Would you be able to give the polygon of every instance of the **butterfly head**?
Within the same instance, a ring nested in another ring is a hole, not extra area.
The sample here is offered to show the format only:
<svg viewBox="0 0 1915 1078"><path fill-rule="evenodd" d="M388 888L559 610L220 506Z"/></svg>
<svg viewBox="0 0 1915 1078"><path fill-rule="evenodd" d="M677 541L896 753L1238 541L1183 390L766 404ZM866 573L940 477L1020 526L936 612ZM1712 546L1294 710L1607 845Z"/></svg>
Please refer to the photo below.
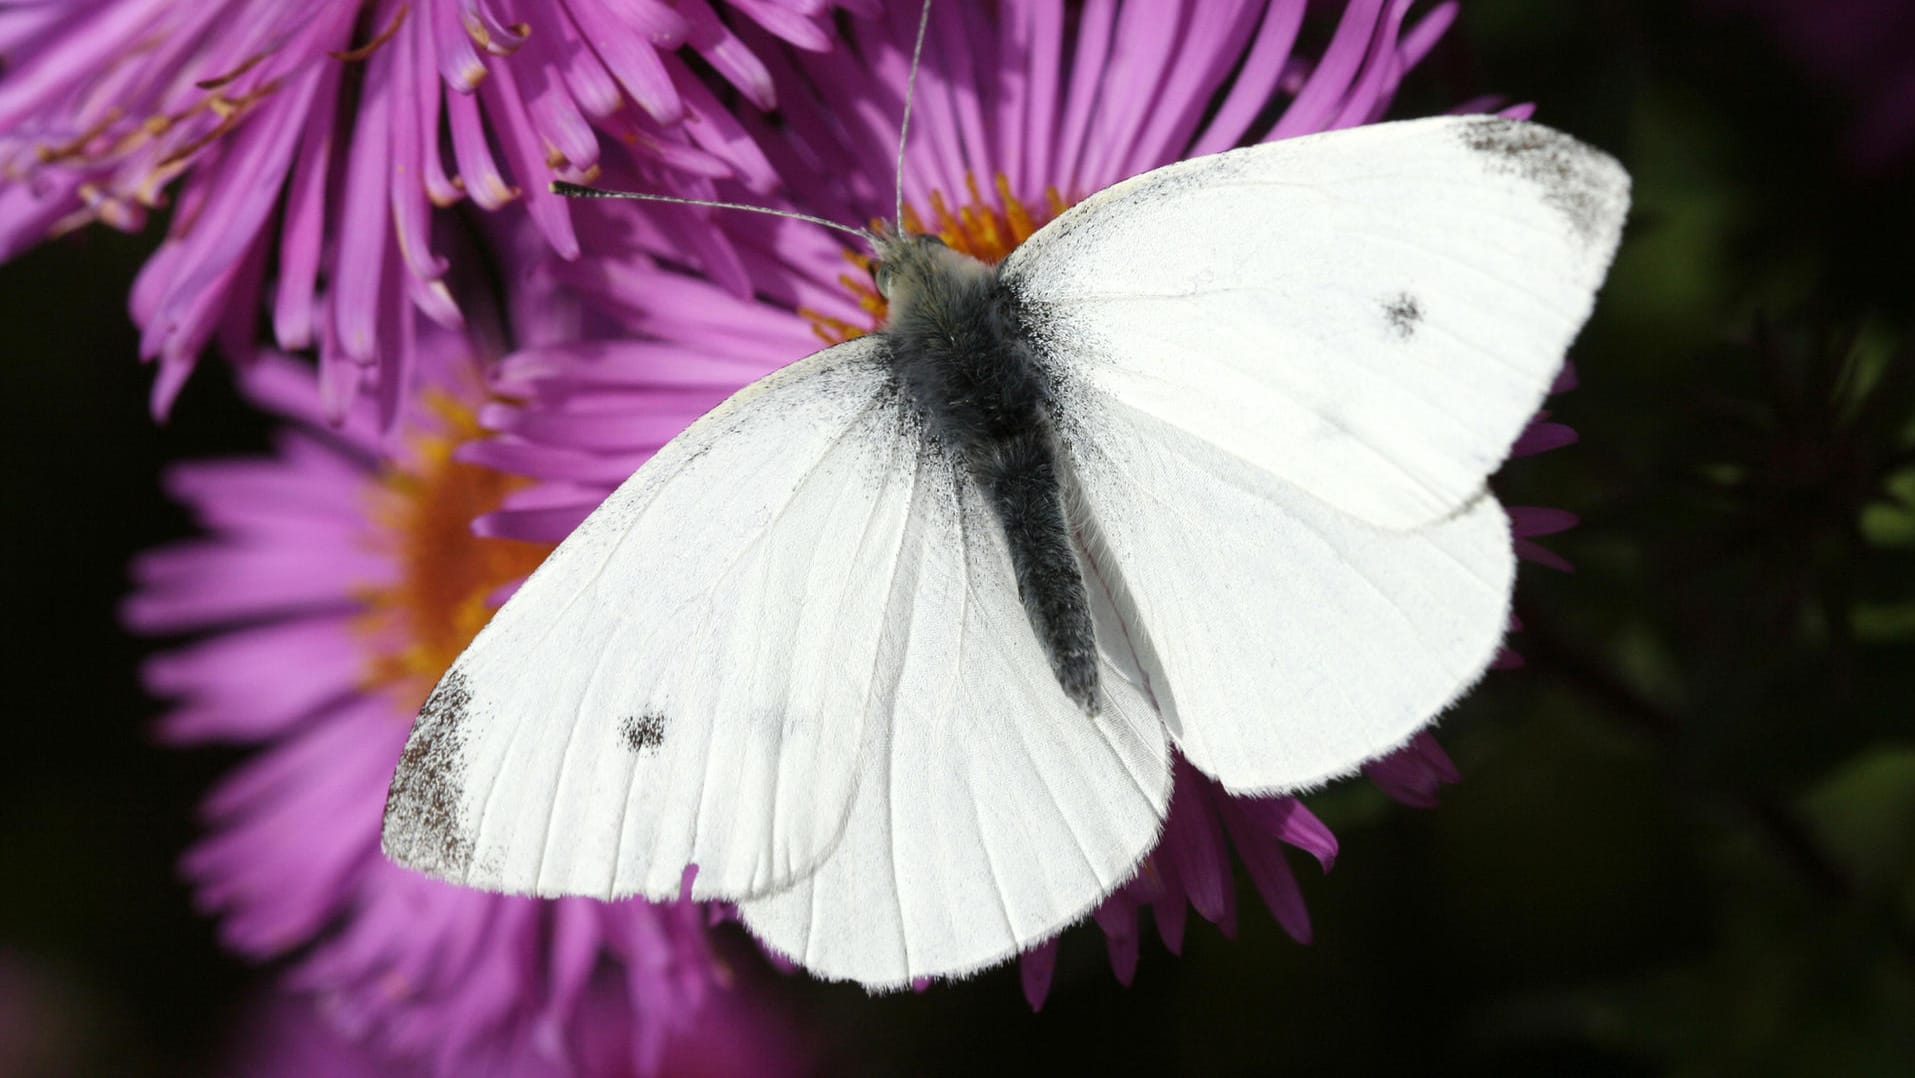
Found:
<svg viewBox="0 0 1915 1078"><path fill-rule="evenodd" d="M890 321L894 323L930 298L947 292L951 286L979 277L987 277L993 272L988 265L971 256L952 249L935 234L880 236L872 269L875 287L889 307Z"/></svg>

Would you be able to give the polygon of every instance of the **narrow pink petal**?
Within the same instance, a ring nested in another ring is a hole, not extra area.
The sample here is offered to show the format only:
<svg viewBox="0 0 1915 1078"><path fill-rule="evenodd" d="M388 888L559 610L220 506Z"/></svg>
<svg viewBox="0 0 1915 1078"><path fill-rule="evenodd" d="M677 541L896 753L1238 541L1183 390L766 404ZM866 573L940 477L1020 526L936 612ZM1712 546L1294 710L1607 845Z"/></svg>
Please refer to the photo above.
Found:
<svg viewBox="0 0 1915 1078"><path fill-rule="evenodd" d="M536 542L559 542L568 536L597 506L597 499L567 508L550 508L530 510L497 511L480 516L473 523L474 534L485 537L510 538Z"/></svg>
<svg viewBox="0 0 1915 1078"><path fill-rule="evenodd" d="M492 56L507 57L517 52L525 43L525 26L509 23L494 12L487 0L461 0L463 13L462 24L478 46Z"/></svg>
<svg viewBox="0 0 1915 1078"><path fill-rule="evenodd" d="M1302 88L1278 121L1270 136L1274 139L1327 130L1368 54L1384 0L1350 0L1329 45Z"/></svg>
<svg viewBox="0 0 1915 1078"><path fill-rule="evenodd" d="M1333 867L1338 851L1338 842L1333 832L1301 802L1291 797L1232 798L1238 817L1253 825L1270 837L1311 854L1326 874Z"/></svg>
<svg viewBox="0 0 1915 1078"><path fill-rule="evenodd" d="M391 268L392 276L404 281L407 296L415 307L441 328L457 331L465 327L464 317L446 281L442 279L425 279L403 272L402 260L395 255ZM390 304L392 316L405 314L404 304Z"/></svg>
<svg viewBox="0 0 1915 1078"><path fill-rule="evenodd" d="M1294 874L1285 859L1281 845L1269 841L1260 834L1256 823L1245 815L1235 800L1226 800L1222 807L1223 817L1237 852L1266 906L1285 932L1299 943L1308 943L1311 938L1310 918Z"/></svg>
<svg viewBox="0 0 1915 1078"><path fill-rule="evenodd" d="M1576 526L1581 519L1575 514L1561 509L1517 506L1505 508L1511 520L1513 534L1519 537L1534 537L1555 534Z"/></svg>
<svg viewBox="0 0 1915 1078"><path fill-rule="evenodd" d="M233 137L220 181L200 211L201 219L220 226L192 229L183 243L190 254L173 270L167 294L152 314L148 332L158 329L196 343L204 340L211 319L221 313L217 306L195 318L193 309L228 276L255 240L278 201L282 179L289 170L314 94L322 83L317 68L281 91L265 108L257 123L247 125Z"/></svg>
<svg viewBox="0 0 1915 1078"><path fill-rule="evenodd" d="M381 312L380 335L384 348L383 361L376 373L375 386L380 428L386 437L387 445L393 448L403 407L414 387L412 382L417 363L417 333L419 323L405 303L386 303ZM396 249L388 248L386 278L406 281L409 295L421 308L442 318L451 318L456 329L458 315L455 307L449 314L442 308L451 304L449 293L422 288L417 280L405 274L401 255Z"/></svg>
<svg viewBox="0 0 1915 1078"><path fill-rule="evenodd" d="M1110 896L1093 911L1093 917L1106 936L1108 956L1115 976L1121 985L1129 986L1133 982L1139 956L1139 940L1136 905L1121 891Z"/></svg>
<svg viewBox="0 0 1915 1078"><path fill-rule="evenodd" d="M1252 136L1251 126L1278 91L1269 75L1281 73L1289 61L1307 6L1306 0L1276 0L1267 6L1253 43L1224 101L1190 149L1190 156L1211 154L1232 148Z"/></svg>
<svg viewBox="0 0 1915 1078"><path fill-rule="evenodd" d="M1043 0L1017 0L1016 8L1023 13L1019 21L1028 27L1028 36L1023 43L1028 90L1027 105L1022 115L1024 172L1015 176L1017 192L1035 199L1044 187L1065 175L1056 158L1055 132L1063 104L1058 87L1063 66L1065 13L1061 5Z"/></svg>
<svg viewBox="0 0 1915 1078"><path fill-rule="evenodd" d="M551 192L544 177L549 174L538 140L524 111L521 93L509 65L497 66L494 77L481 86L479 94L516 174L524 182L527 208L533 220L552 248L561 258L569 260L577 257L579 248L567 200Z"/></svg>
<svg viewBox="0 0 1915 1078"><path fill-rule="evenodd" d="M339 346L335 319L327 318L322 324L322 335L319 351L319 405L326 422L335 425L344 423L353 412L360 388L366 376L366 368L352 357L344 353Z"/></svg>
<svg viewBox="0 0 1915 1078"><path fill-rule="evenodd" d="M1111 47L1116 14L1115 0L1089 0L1082 11L1072 52L1072 77L1064 98L1065 112L1058 144L1060 152L1050 179L1068 198L1082 197L1099 188L1086 173L1083 162L1092 121L1101 101L1100 83Z"/></svg>
<svg viewBox="0 0 1915 1078"><path fill-rule="evenodd" d="M723 23L705 0L681 0L677 11L686 21L688 32L687 41L718 73L739 90L758 108L768 110L776 107L776 88L763 62Z"/></svg>
<svg viewBox="0 0 1915 1078"><path fill-rule="evenodd" d="M78 184L77 179L68 179L65 186L20 184L0 185L0 260L9 260L46 238L46 232L57 219L66 215L76 198L72 188Z"/></svg>
<svg viewBox="0 0 1915 1078"><path fill-rule="evenodd" d="M406 107L409 94L416 93L421 81L412 40L426 38L424 32L410 31L381 50L393 55L393 67L389 74L394 91L386 103L393 113L388 119L391 135L390 173L387 179L394 237L405 269L416 278L435 279L445 274L449 264L431 251L431 213L426 190L425 143L437 143L437 130L420 128L422 117L419 109ZM431 93L436 96L437 86L433 84Z"/></svg>
<svg viewBox="0 0 1915 1078"><path fill-rule="evenodd" d="M995 65L987 63L995 59L990 22L965 16L973 13L956 5L934 6L929 34L939 37L939 64L932 68L942 76L920 87L921 104L956 132L961 148L960 172L952 179L960 183L973 174L988 188L993 173L1005 167L987 125L980 95L986 84L995 82ZM955 194L964 188L956 187L946 194Z"/></svg>
<svg viewBox="0 0 1915 1078"><path fill-rule="evenodd" d="M569 510L581 505L590 505L603 498L605 491L603 486L594 484L568 484L560 481L548 480L542 484L513 491L502 498L500 506L505 511L555 509Z"/></svg>
<svg viewBox="0 0 1915 1078"><path fill-rule="evenodd" d="M718 354L674 343L618 339L614 340L585 340L542 348L525 348L503 360L492 383L500 392L521 393L530 390L539 379L562 377L568 385L583 387L741 387L768 371L763 361Z"/></svg>
<svg viewBox="0 0 1915 1078"><path fill-rule="evenodd" d="M1052 984L1060 938L1054 936L1020 956L1020 982L1024 996L1033 1013L1040 1012Z"/></svg>
<svg viewBox="0 0 1915 1078"><path fill-rule="evenodd" d="M0 82L0 131L11 130L35 110L90 73L112 66L109 57L126 53L136 39L148 31L157 14L169 6L168 0L136 0L124 3L102 5L82 16L87 21L56 37L52 46L29 53L9 65L4 82Z"/></svg>
<svg viewBox="0 0 1915 1078"><path fill-rule="evenodd" d="M562 12L553 10L537 24L538 30L529 39L527 49L511 64L526 95L526 110L532 128L546 146L548 162L555 153L563 162L552 162L554 168L564 164L578 170L588 169L599 160L599 146L597 136L573 97L563 74L565 55L556 49L565 43L558 27L567 25Z"/></svg>
<svg viewBox="0 0 1915 1078"><path fill-rule="evenodd" d="M169 354L161 358L149 396L149 412L154 422L164 422L184 385L194 368L194 362L190 353L185 355Z"/></svg>
<svg viewBox="0 0 1915 1078"><path fill-rule="evenodd" d="M787 8L760 0L727 0L728 4L749 16L771 33L799 48L814 52L827 52L831 47L831 35L815 18L796 13Z"/></svg>
<svg viewBox="0 0 1915 1078"><path fill-rule="evenodd" d="M273 316L275 336L282 349L303 349L311 346L314 338L315 296L319 267L325 245L325 201L333 144L333 109L327 106L307 112L282 216L280 257ZM332 102L338 94L339 67L323 64L320 83L315 92L315 101Z"/></svg>
<svg viewBox="0 0 1915 1078"><path fill-rule="evenodd" d="M683 117L683 102L654 45L644 35L631 32L607 6L590 0L575 3L568 0L567 7L582 37L591 43L605 66L640 106L660 124L675 124Z"/></svg>
<svg viewBox="0 0 1915 1078"><path fill-rule="evenodd" d="M1399 49L1400 61L1404 68L1416 67L1424 59L1454 24L1460 15L1461 5L1453 0L1447 0L1424 14L1404 37Z"/></svg>
<svg viewBox="0 0 1915 1078"><path fill-rule="evenodd" d="M1413 0L1390 0L1372 46L1356 79L1346 94L1344 102L1330 122L1331 129L1337 129L1362 124L1380 117L1400 70L1398 42L1402 24Z"/></svg>
<svg viewBox="0 0 1915 1078"><path fill-rule="evenodd" d="M369 463L378 455L379 438L370 413L359 413L340 423L322 405L319 394L315 392L318 379L309 365L285 355L266 355L248 367L241 376L241 391L252 403L270 412L315 428L326 428L329 434Z"/></svg>
<svg viewBox="0 0 1915 1078"><path fill-rule="evenodd" d="M549 985L549 999L544 1012L545 1019L556 1024L568 1020L586 988L600 951L597 904L583 899L560 899L550 904L551 933L546 974Z"/></svg>
<svg viewBox="0 0 1915 1078"><path fill-rule="evenodd" d="M518 435L565 448L621 451L662 445L722 400L724 395L708 394L701 397L679 397L669 404L662 402L641 412L626 410L602 414L575 412L527 411L504 405L489 405L481 412L481 420L488 428L509 430Z"/></svg>
<svg viewBox="0 0 1915 1078"><path fill-rule="evenodd" d="M1191 906L1204 918L1216 923L1224 914L1229 904L1229 875L1221 825L1215 814L1209 781L1179 757L1176 769L1172 807L1156 857L1182 884Z"/></svg>
<svg viewBox="0 0 1915 1078"><path fill-rule="evenodd" d="M689 118L685 128L694 143L731 165L738 180L753 192L763 193L775 189L779 181L761 150L732 113L676 57L668 59L668 70Z"/></svg>
<svg viewBox="0 0 1915 1078"><path fill-rule="evenodd" d="M915 188L907 183L907 201L917 200L921 213L927 211L928 191L940 188L948 197L961 192L968 161L955 118L941 103L948 97L944 87L958 76L951 72L942 47L932 47L928 41L918 74L918 98L912 117L907 150L907 174L921 181ZM895 141L903 106L902 92L908 71L909 51L920 18L917 10L907 3L890 7L893 46L885 53L886 66L897 68L898 101L888 120L889 141ZM873 162L873 172L881 168L876 162L895 158L895 152L887 152ZM861 72L845 71L844 77L858 81L866 77ZM847 95L862 92L860 87L845 87ZM935 28L926 37L940 36ZM934 5L934 22L939 9Z"/></svg>
<svg viewBox="0 0 1915 1078"><path fill-rule="evenodd" d="M499 210L521 194L520 190L507 182L491 152L485 123L481 114L476 93L453 93L445 99L455 158L460 171L463 188L478 206L487 210Z"/></svg>
<svg viewBox="0 0 1915 1078"><path fill-rule="evenodd" d="M1129 158L1146 117L1162 105L1164 88L1177 46L1189 30L1191 18L1187 5L1179 3L1173 15L1167 2L1156 6L1126 5L1119 8L1112 51L1101 75L1097 112L1088 133L1085 155L1078 163L1075 179L1093 191L1124 178L1123 163Z"/></svg>
<svg viewBox="0 0 1915 1078"><path fill-rule="evenodd" d="M1129 176L1182 157L1220 84L1230 74L1251 37L1264 6L1261 2L1238 3L1233 11L1225 12L1222 5L1205 5L1192 17L1185 39L1169 69L1156 106L1146 111L1142 130L1136 137L1130 153L1120 160L1118 173Z"/></svg>
<svg viewBox="0 0 1915 1078"><path fill-rule="evenodd" d="M1517 457L1531 455L1563 447L1578 442L1579 436L1574 429L1562 424L1546 421L1540 418L1532 421L1512 446L1511 455Z"/></svg>
<svg viewBox="0 0 1915 1078"><path fill-rule="evenodd" d="M430 36L430 45L421 37L421 48L429 48L435 66L445 84L458 92L471 93L487 74L485 64L480 58L465 24L458 0L423 0L430 6L424 17Z"/></svg>
<svg viewBox="0 0 1915 1078"><path fill-rule="evenodd" d="M1513 545L1518 558L1566 573L1574 574L1575 568L1571 562L1559 555L1527 539L1517 539Z"/></svg>
<svg viewBox="0 0 1915 1078"><path fill-rule="evenodd" d="M350 522L362 509L368 475L351 465L330 473L314 474L290 460L268 458L212 459L173 464L162 474L163 485L169 496L192 507L202 526L216 530L231 527L255 514L297 519L303 524Z"/></svg>
<svg viewBox="0 0 1915 1078"><path fill-rule="evenodd" d="M560 57L566 83L579 106L586 114L601 119L610 116L623 106L624 98L617 82L579 32L569 10L561 5L552 8L552 22L561 40L557 51Z"/></svg>
<svg viewBox="0 0 1915 1078"><path fill-rule="evenodd" d="M650 453L614 454L551 447L507 436L470 441L456 452L456 459L500 471L520 475L537 475L554 480L601 488L616 486L630 476Z"/></svg>
<svg viewBox="0 0 1915 1078"><path fill-rule="evenodd" d="M399 92L393 83L396 48L380 48L366 62L357 122L354 127L338 226L339 242L332 275L332 311L339 350L359 363L370 364L378 355L377 331L389 214L387 188L391 180L392 153L390 123ZM392 16L391 4L381 4L382 24Z"/></svg>
<svg viewBox="0 0 1915 1078"><path fill-rule="evenodd" d="M1165 947L1173 955L1181 953L1188 916L1189 904L1187 887L1177 875L1174 867L1167 859L1157 858L1165 881L1165 893L1152 903L1152 916Z"/></svg>

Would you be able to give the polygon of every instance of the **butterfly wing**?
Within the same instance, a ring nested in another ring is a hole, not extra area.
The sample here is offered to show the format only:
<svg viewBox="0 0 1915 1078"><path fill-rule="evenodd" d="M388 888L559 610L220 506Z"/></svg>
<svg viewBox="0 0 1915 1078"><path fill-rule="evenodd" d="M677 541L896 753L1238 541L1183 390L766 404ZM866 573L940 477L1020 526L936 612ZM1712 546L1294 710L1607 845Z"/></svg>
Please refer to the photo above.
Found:
<svg viewBox="0 0 1915 1078"><path fill-rule="evenodd" d="M610 497L536 571L451 667L420 712L391 785L382 842L388 857L445 879L516 893L677 897L687 864L698 865L692 895L742 897L779 887L813 870L838 840L851 801L866 724L884 704L884 611L905 547L916 447L905 440L880 341L868 338L831 348L748 387L674 439Z"/></svg>
<svg viewBox="0 0 1915 1078"><path fill-rule="evenodd" d="M1168 804L1171 780L1165 727L1135 683L1141 680L1106 596L1093 580L1092 604L1102 642L1103 710L1090 718L1061 690L1021 605L1003 531L971 481L948 462L931 455L921 467L909 520L915 532L892 589L889 679L884 688L888 723L873 728L845 836L817 872L781 891L739 904L745 923L765 944L821 976L895 988L925 976L958 974L1000 962L1062 929L1127 880L1153 844Z"/></svg>
<svg viewBox="0 0 1915 1078"><path fill-rule="evenodd" d="M1169 799L1168 743L1162 724L1134 685L1142 678L1128 650L1106 655L1104 715L1089 719L1061 690L1022 610L1002 531L969 478L923 437L895 392L875 337L830 349L750 387L675 439L575 531L492 620L434 690L410 736L389 796L383 847L394 860L455 881L512 893L677 896L686 865L697 864L691 895L739 900L752 929L820 974L885 987L996 962L1072 921L1126 879L1153 842ZM1108 599L1100 600L1105 639L1123 640Z"/></svg>
<svg viewBox="0 0 1915 1078"><path fill-rule="evenodd" d="M1089 436L1067 437L1067 451L1083 489L1086 560L1122 594L1126 636L1135 644L1158 706L1181 751L1199 768L1238 792L1294 791L1321 784L1395 748L1474 684L1496 653L1508 616L1514 561L1507 521L1496 500L1485 493L1450 518L1411 531L1389 530L1355 518L1178 430L1143 424L1115 407L1086 416Z"/></svg>
<svg viewBox="0 0 1915 1078"><path fill-rule="evenodd" d="M1384 124L1266 144L1175 164L1115 185L1074 206L1011 254L1001 275L1028 307L1032 329L1079 388L1138 413L1139 421L1174 426L1344 512L1386 527L1409 528L1449 516L1478 494L1550 387L1571 340L1586 318L1615 249L1627 204L1628 178L1611 158L1547 127L1476 115Z"/></svg>
<svg viewBox="0 0 1915 1078"><path fill-rule="evenodd" d="M1627 202L1627 179L1612 160L1548 128L1475 116L1389 124L1260 146L1170 166L1119 184L1076 206L1015 251L1003 268L1056 390L1059 433L1077 483L1086 558L1110 583L1154 697L1181 750L1198 766L1238 791L1296 790L1344 773L1398 745L1468 688L1492 660L1506 622L1514 559L1505 516L1483 486L1545 394L1612 258Z"/></svg>

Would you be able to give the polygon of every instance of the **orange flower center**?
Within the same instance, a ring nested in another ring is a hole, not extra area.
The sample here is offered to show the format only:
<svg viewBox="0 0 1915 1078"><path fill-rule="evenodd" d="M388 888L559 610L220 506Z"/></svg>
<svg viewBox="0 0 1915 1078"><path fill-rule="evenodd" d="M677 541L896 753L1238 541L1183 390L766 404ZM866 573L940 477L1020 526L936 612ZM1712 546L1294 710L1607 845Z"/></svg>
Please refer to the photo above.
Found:
<svg viewBox="0 0 1915 1078"><path fill-rule="evenodd" d="M953 249L994 265L1070 204L1054 187L1046 189L1045 202L1035 213L1012 193L1007 176L998 172L993 185L994 198L987 201L973 174L966 177L968 201L953 210L940 190L930 195L932 228L927 228L915 207L907 203L903 211L903 231L908 234L934 233ZM846 250L842 257L861 272L840 274L839 280L852 293L869 317L869 325L861 325L802 307L797 310L826 344L838 344L872 331L884 323L888 307L871 282L873 259L869 254ZM874 231L883 223L873 222Z"/></svg>
<svg viewBox="0 0 1915 1078"><path fill-rule="evenodd" d="M442 393L427 393L424 403L440 422L436 429L420 430L409 437L405 464L389 466L374 489L372 515L378 548L399 566L396 582L370 589L361 597L366 611L359 620L372 652L366 679L375 687L394 691L409 708L420 705L432 686L492 615L500 589L527 576L553 548L550 544L476 536L471 529L473 518L498 508L507 494L526 485L528 480L453 459L457 448L483 434L473 408Z"/></svg>

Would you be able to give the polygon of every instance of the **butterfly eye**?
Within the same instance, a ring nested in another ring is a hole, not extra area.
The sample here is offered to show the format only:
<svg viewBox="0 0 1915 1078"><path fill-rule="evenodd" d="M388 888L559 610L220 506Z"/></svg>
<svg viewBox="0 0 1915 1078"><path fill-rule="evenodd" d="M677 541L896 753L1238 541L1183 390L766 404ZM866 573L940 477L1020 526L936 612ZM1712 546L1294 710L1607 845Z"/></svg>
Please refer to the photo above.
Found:
<svg viewBox="0 0 1915 1078"><path fill-rule="evenodd" d="M880 262L874 266L873 271L874 284L881 298L888 299L888 287L890 280L890 267L888 263Z"/></svg>

